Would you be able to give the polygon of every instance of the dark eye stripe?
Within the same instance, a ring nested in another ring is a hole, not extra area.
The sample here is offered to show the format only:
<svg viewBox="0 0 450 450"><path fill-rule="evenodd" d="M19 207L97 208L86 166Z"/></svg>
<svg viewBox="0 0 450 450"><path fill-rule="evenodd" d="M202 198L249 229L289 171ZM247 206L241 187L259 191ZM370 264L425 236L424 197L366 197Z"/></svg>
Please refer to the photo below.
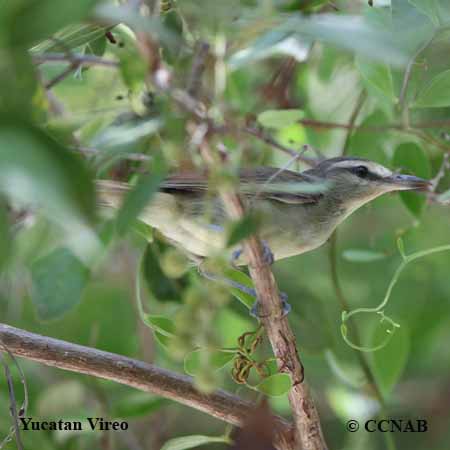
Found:
<svg viewBox="0 0 450 450"><path fill-rule="evenodd" d="M368 180L372 180L374 181L379 180L383 177L370 171L371 170L367 167L362 165L358 166L354 166L348 169L351 172L355 175L361 178Z"/></svg>

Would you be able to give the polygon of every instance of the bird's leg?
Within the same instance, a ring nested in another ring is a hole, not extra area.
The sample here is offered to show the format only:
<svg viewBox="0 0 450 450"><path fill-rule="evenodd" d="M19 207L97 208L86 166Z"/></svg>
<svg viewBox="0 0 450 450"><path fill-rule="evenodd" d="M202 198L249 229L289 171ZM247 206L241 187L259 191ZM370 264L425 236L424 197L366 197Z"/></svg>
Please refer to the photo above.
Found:
<svg viewBox="0 0 450 450"><path fill-rule="evenodd" d="M199 267L199 273L206 278L213 281L220 282L226 285L240 290L240 291L252 296L256 299L250 311L251 316L261 319L265 316L260 313L260 306L255 289L249 287L230 279L208 271L204 270L200 263ZM263 249L263 258L267 264L272 265L274 261L274 256L266 241L262 241ZM283 317L291 311L291 306L287 301L288 297L286 293L280 292L280 297L282 304ZM232 267L238 270L237 262L243 253L242 249L238 249L232 253L231 262Z"/></svg>
<svg viewBox="0 0 450 450"><path fill-rule="evenodd" d="M228 278L211 272L204 270L199 264L198 268L200 275L201 275L211 281L218 282L226 285L230 287L235 288L255 298L256 298L256 293L255 289L249 287Z"/></svg>

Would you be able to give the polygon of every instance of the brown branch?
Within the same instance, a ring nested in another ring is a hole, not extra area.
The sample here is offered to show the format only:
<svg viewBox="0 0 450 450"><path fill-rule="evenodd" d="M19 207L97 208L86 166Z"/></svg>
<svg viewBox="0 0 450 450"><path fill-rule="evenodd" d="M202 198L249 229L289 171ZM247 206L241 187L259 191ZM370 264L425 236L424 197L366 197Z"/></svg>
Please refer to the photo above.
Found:
<svg viewBox="0 0 450 450"><path fill-rule="evenodd" d="M196 98L200 92L201 86L202 75L205 69L206 64L206 60L209 52L209 44L205 42L201 41L199 43L198 41L195 57L193 62L191 72L187 84L187 93L192 97Z"/></svg>
<svg viewBox="0 0 450 450"><path fill-rule="evenodd" d="M119 355L28 332L5 324L0 324L0 341L12 354L44 364L48 366L109 380L164 397L204 412L216 418L234 425L241 426L249 415L253 413L256 405L222 390L218 390L209 395L201 393L195 388L192 378L166 370L144 362ZM293 431L291 425L282 418L276 417L277 427L277 445L279 449L287 450L293 448Z"/></svg>
<svg viewBox="0 0 450 450"><path fill-rule="evenodd" d="M270 266L264 257L261 242L257 237L253 236L243 241L243 253L247 260L250 274L254 284L258 301L260 302L261 320L277 360L279 370L290 375L293 385L288 395L296 430L296 440L303 450L323 450L327 448L322 432L319 417L311 395L304 378L304 370L298 354L295 336L283 311L282 304L276 282ZM244 216L244 208L238 196L231 192L220 192L222 200L230 217L237 220ZM215 159L207 144L204 140L201 146L201 151L206 164L211 167L215 165Z"/></svg>
<svg viewBox="0 0 450 450"><path fill-rule="evenodd" d="M290 327L287 317L284 315L277 285L270 266L264 259L261 242L255 235L243 241L243 252L248 262L250 274L254 283L258 300L261 304L262 322L276 358L279 370L290 375L293 385L288 395L295 426L295 445L291 441L292 448L300 447L304 450L323 450L327 448L322 432L319 418L315 405L304 378L304 370L298 355L295 337ZM203 159L207 166L214 168L216 164L215 158L207 143L208 132L217 132L221 129L208 116L201 102L184 91L179 89L169 89L169 85L158 83L158 71L167 70L159 66L151 75L156 86L166 93L186 111L192 114L198 121L198 129L193 133L192 140L194 144L199 146ZM232 192L219 192L229 215L232 219L238 219L244 217L244 208L238 196Z"/></svg>
<svg viewBox="0 0 450 450"><path fill-rule="evenodd" d="M62 81L74 71L82 64L78 61L74 61L65 69L59 74L46 83L44 87L48 90L52 88L57 84Z"/></svg>

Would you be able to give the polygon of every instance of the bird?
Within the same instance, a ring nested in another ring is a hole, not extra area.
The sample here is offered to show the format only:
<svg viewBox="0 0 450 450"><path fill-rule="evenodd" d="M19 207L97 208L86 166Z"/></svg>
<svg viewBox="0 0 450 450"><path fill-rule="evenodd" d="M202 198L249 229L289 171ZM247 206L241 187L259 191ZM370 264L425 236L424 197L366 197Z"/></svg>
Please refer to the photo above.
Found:
<svg viewBox="0 0 450 450"><path fill-rule="evenodd" d="M274 261L311 251L325 243L339 224L360 207L385 193L406 190L429 190L432 182L415 176L396 173L376 162L358 157L335 157L322 160L313 168L300 172L270 167L245 168L239 171L237 189L247 210L255 210L261 215L261 224L257 233L268 248ZM158 230L171 243L181 250L194 261L199 262L227 248L227 214L219 195L211 184L207 173L185 172L169 176L161 183L159 190L139 216L140 220ZM129 184L108 180L99 180L96 185L101 206L120 208L123 198L130 188ZM229 249L236 265L246 265L245 257L237 246Z"/></svg>

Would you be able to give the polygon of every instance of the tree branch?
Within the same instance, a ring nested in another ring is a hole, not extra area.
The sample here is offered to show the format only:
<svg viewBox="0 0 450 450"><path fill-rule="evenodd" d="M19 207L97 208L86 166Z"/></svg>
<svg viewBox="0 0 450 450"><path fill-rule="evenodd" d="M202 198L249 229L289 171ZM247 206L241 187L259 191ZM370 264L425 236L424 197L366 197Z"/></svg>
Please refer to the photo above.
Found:
<svg viewBox="0 0 450 450"><path fill-rule="evenodd" d="M270 266L264 259L262 246L260 240L256 236L252 236L243 242L243 251L248 263L250 274L254 284L258 300L261 304L262 322L276 358L279 370L290 375L293 385L288 395L295 426L295 449L299 446L304 450L323 450L327 448L321 429L320 420L311 395L304 378L304 370L299 358L295 336L283 311L282 304L276 282ZM207 138L210 131L217 132L220 128L207 115L202 104L183 90L172 89L157 82L157 72L165 69L158 67L156 73L152 74L156 85L162 90L166 92L186 111L193 114L198 123L197 130L193 133L192 142L199 147L204 161L207 166L214 169L217 163L208 144ZM238 220L244 216L244 208L237 194L229 191L219 192L230 218ZM204 52L202 57L206 58L208 53ZM198 66L204 69L204 63ZM197 76L201 76L200 69Z"/></svg>
<svg viewBox="0 0 450 450"><path fill-rule="evenodd" d="M234 425L241 426L247 417L252 414L256 406L249 402L222 390L218 390L209 395L201 393L195 388L192 378L166 370L144 362L116 354L103 351L32 333L4 324L0 324L0 341L12 354L53 367L106 379L161 396L204 412L216 418ZM293 448L293 431L291 425L281 417L276 417L277 429L277 447L282 450L288 450Z"/></svg>
<svg viewBox="0 0 450 450"><path fill-rule="evenodd" d="M295 336L291 329L287 318L283 311L282 304L276 282L270 266L264 258L261 242L256 236L252 236L243 242L243 250L261 307L261 320L277 360L279 370L290 375L293 385L288 395L296 430L296 440L303 450L323 450L327 448L321 429L320 420L311 395L304 378L304 370L298 354ZM244 216L244 208L237 194L227 191L220 194L230 218L238 220ZM213 155L205 140L201 145L201 152L206 163L209 167L214 166L215 162Z"/></svg>

